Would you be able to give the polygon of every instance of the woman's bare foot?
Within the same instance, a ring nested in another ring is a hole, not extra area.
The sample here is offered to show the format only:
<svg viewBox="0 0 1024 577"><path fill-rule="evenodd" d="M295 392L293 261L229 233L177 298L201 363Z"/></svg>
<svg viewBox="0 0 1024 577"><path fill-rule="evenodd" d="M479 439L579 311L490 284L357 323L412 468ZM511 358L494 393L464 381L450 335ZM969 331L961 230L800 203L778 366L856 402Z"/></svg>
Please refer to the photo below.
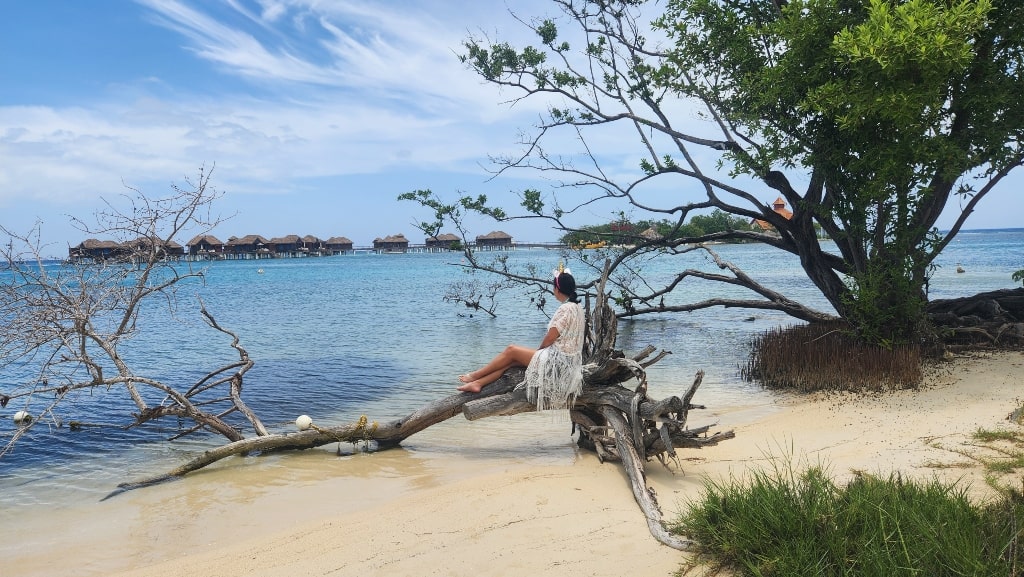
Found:
<svg viewBox="0 0 1024 577"><path fill-rule="evenodd" d="M474 380L471 376L471 372L466 374L460 375L458 378L460 382L466 383L470 383Z"/></svg>
<svg viewBox="0 0 1024 577"><path fill-rule="evenodd" d="M478 393L485 386L477 381L472 381L460 386L456 389L463 392Z"/></svg>

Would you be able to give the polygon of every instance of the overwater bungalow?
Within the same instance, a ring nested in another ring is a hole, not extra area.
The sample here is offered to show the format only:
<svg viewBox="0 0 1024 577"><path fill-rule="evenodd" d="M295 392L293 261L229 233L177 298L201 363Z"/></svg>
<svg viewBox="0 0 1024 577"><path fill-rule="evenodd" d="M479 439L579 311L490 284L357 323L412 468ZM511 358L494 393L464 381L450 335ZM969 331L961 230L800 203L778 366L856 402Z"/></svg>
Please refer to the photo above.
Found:
<svg viewBox="0 0 1024 577"><path fill-rule="evenodd" d="M506 250L512 248L512 236L502 231L493 231L485 235L477 236L475 240L478 249L489 250Z"/></svg>
<svg viewBox="0 0 1024 577"><path fill-rule="evenodd" d="M336 255L350 253L353 251L353 241L345 237L341 236L339 237L332 237L326 241L324 241L324 250L331 255Z"/></svg>
<svg viewBox="0 0 1024 577"><path fill-rule="evenodd" d="M310 256L320 256L324 253L325 243L317 237L313 235L307 235L303 237L302 236L300 250Z"/></svg>
<svg viewBox="0 0 1024 577"><path fill-rule="evenodd" d="M290 235L268 239L260 235L232 236L225 242L210 234L198 234L183 246L173 241L168 242L158 241L157 253L164 259L199 261L208 260L238 260L338 255L354 252L353 241L343 236L337 236L325 241L313 235L300 236ZM69 261L76 262L133 261L150 252L151 240L145 237L140 237L136 240L123 243L107 240L89 239L68 248ZM379 239L386 251L404 251L410 245L403 235Z"/></svg>
<svg viewBox="0 0 1024 577"><path fill-rule="evenodd" d="M425 238L425 248L429 251L459 250L461 247L461 238L455 234L449 233L445 233Z"/></svg>
<svg viewBox="0 0 1024 577"><path fill-rule="evenodd" d="M106 240L100 240L94 238L83 241L75 246L69 247L68 259L74 262L86 261L99 262L121 258L124 253L124 249L121 244L114 241Z"/></svg>
<svg viewBox="0 0 1024 577"><path fill-rule="evenodd" d="M185 255L185 250L183 246L173 240L167 241L141 236L135 240L124 244L125 254L128 258L135 260L142 258L154 251L157 253L157 257L163 259L179 259Z"/></svg>
<svg viewBox="0 0 1024 577"><path fill-rule="evenodd" d="M193 260L201 260L218 258L224 253L224 243L212 235L206 234L194 236L186 245L189 257Z"/></svg>
<svg viewBox="0 0 1024 577"><path fill-rule="evenodd" d="M122 243L108 240L88 239L73 247L69 247L69 260L73 262L102 262L113 261L130 262L145 258L152 252L154 244L152 240L146 237L140 237L135 240ZM176 260L184 257L185 253L184 247L173 241L167 242L157 239L155 250L159 259L169 259Z"/></svg>
<svg viewBox="0 0 1024 577"><path fill-rule="evenodd" d="M295 257L302 255L302 239L297 235L293 234L282 237L275 237L270 239L267 244L270 253L275 257L281 258L282 257L288 258Z"/></svg>
<svg viewBox="0 0 1024 577"><path fill-rule="evenodd" d="M373 249L379 252L407 252L409 247L409 243L404 234L400 234L389 236L382 238L376 238L373 242Z"/></svg>
<svg viewBox="0 0 1024 577"><path fill-rule="evenodd" d="M247 235L241 238L235 237L230 237L225 245L224 256L229 259L249 259L272 258L272 254L269 246L270 241L259 235Z"/></svg>

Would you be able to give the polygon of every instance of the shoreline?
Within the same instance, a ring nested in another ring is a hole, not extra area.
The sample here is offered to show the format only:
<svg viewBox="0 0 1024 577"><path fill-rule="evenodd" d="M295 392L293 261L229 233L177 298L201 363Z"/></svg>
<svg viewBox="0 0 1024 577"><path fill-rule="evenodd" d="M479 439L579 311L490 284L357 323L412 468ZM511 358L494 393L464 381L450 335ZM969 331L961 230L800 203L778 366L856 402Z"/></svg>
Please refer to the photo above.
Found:
<svg viewBox="0 0 1024 577"><path fill-rule="evenodd" d="M671 575L690 557L654 541L618 464L600 464L593 454L576 450L562 425L533 414L531 436L518 448L489 447L484 452L434 450L428 441L408 449L341 458L319 451L246 460L87 506L21 520L0 545L6 566L27 577L50 575L186 576L281 575L391 576L404 575L621 575L642 567L646 575ZM1024 351L974 353L930 368L921 389L874 394L778 395L772 403L692 415L694 425L717 420L716 431L735 430L737 437L700 451L680 450L681 473L671 474L655 461L648 464L648 483L656 490L666 520L671 521L699 493L705 480L741 476L752 467L823 465L839 483L859 472L884 475L898 470L905 477L962 483L979 500L993 496L980 465L965 454L980 449L969 441L976 430L1016 426L1005 419L1022 402L1019 375L1024 374ZM475 434L495 434L489 426L473 423ZM498 436L509 425L496 421Z"/></svg>

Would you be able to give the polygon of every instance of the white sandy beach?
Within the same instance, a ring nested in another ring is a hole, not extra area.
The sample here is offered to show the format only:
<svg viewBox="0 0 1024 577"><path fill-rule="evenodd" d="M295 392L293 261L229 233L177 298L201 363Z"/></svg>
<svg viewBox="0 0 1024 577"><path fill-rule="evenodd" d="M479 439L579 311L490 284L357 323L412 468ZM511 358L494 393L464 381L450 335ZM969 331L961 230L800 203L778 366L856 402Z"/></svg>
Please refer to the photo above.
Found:
<svg viewBox="0 0 1024 577"><path fill-rule="evenodd" d="M478 459L444 460L391 452L350 458L343 468L320 452L251 461L195 475L185 480L123 495L85 511L55 512L53 518L24 520L25 545L3 553L2 575L100 575L181 577L281 576L568 575L673 575L687 555L655 542L617 464L599 464L592 454L575 451L562 430L557 441L539 443L551 461L525 460L496 451ZM703 451L681 451L683 472L672 475L655 462L648 465L649 479L669 520L699 492L703 479L739 474L772 458L826 465L840 481L856 471L885 474L897 470L911 477L947 479L968 483L979 500L989 495L979 464L964 455L981 450L969 438L980 428L1016 427L1006 418L1024 399L1024 352L1003 352L966 356L941 365L920 390L859 396L847 395L780 400L769 407L749 407L715 415L719 430L734 429L738 437ZM690 416L695 425L707 422L706 414Z"/></svg>

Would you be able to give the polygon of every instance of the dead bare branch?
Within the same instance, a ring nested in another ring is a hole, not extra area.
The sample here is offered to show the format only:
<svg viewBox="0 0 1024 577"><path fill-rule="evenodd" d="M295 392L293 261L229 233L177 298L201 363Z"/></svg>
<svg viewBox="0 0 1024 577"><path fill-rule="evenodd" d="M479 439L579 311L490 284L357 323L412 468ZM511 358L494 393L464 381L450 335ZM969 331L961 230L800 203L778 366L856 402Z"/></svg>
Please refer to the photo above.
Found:
<svg viewBox="0 0 1024 577"><path fill-rule="evenodd" d="M61 423L53 411L71 398L68 393L85 390L127 395L135 409L125 427L134 427L171 416L193 422L195 426L183 428L176 436L209 429L232 441L244 438L237 425L224 418L233 413L243 414L258 435L266 435L268 430L240 398L244 374L254 365L236 335L218 325L204 305L202 315L211 328L231 336L240 360L212 371L189 388L153 378L129 364L121 349L138 333L138 322L144 302L161 302L172 317L177 312L178 288L189 282L203 282L205 272L175 258L163 249L191 231L206 233L222 219L212 216L211 205L222 195L211 186L212 171L202 167L194 181L187 179L185 187L174 186L171 195L152 198L133 188L97 212L92 226L75 217L72 222L85 234L117 238L132 248L113 261L73 259L59 264L47 262L38 226L26 234L3 229L9 240L0 249L7 276L0 286L0 310L4 311L5 329L0 332L0 366L23 376L13 389L0 392L9 403L47 399L30 425L15 430L0 449L0 457L31 427L43 422ZM164 401L152 406L141 392L146 388L161 393Z"/></svg>

